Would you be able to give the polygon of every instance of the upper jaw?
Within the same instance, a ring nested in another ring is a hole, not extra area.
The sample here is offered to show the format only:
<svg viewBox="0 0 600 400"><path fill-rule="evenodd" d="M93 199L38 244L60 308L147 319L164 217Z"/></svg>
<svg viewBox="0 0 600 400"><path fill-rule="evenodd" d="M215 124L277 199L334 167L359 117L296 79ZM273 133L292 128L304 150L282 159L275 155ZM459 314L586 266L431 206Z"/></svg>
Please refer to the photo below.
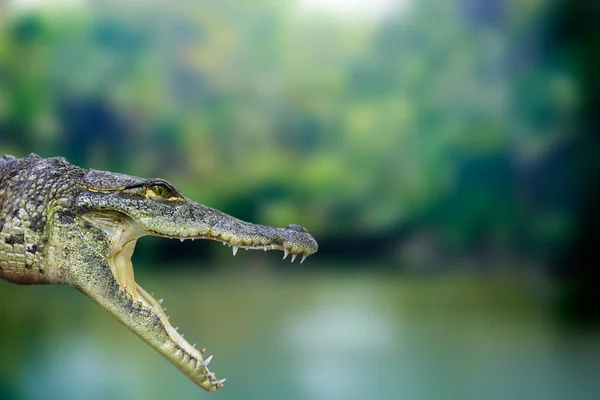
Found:
<svg viewBox="0 0 600 400"><path fill-rule="evenodd" d="M170 218L160 221L152 217L142 217L138 219L138 223L143 230L152 235L184 240L205 239L214 240L233 247L234 256L239 247L256 250L280 250L284 252L284 259L289 253L293 256L302 255L302 261L307 257L315 253L318 249L317 241L300 225L289 225L284 228L277 228L249 223L230 216L217 210L194 202L189 201L171 211Z"/></svg>
<svg viewBox="0 0 600 400"><path fill-rule="evenodd" d="M116 213L127 217L131 225L135 227L139 236L150 235L188 239L207 239L220 241L233 247L241 247L255 249L278 250L295 255L310 256L318 250L318 245L312 236L303 228L297 225L290 225L284 228L277 228L249 223L230 216L220 211L185 198L175 201L152 200L143 198L122 196L118 194L98 194L86 191L85 195L77 199L77 207L84 213Z"/></svg>
<svg viewBox="0 0 600 400"><path fill-rule="evenodd" d="M177 234L173 235L160 233L152 231L150 234L154 236L166 237L172 239L186 240L205 239L219 242L232 248L234 257L236 255L239 248L250 250L279 250L284 252L284 260L290 253L292 256L292 263L298 255L302 255L301 263L310 255L314 254L318 248L316 242L312 236L305 232L293 232L291 228L279 228L261 227L266 232L271 232L271 235L263 235L258 237L258 239L246 239L245 237L224 232L213 229L204 234L190 235Z"/></svg>

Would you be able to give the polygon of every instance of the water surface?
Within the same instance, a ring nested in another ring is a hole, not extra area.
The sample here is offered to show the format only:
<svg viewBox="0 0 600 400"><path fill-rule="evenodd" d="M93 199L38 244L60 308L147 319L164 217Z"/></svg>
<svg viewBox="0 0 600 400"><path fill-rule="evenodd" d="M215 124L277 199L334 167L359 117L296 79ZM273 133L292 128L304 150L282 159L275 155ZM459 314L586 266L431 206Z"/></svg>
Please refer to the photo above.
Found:
<svg viewBox="0 0 600 400"><path fill-rule="evenodd" d="M239 269L223 267L219 273L202 276L190 273L142 273L137 280L158 298L163 297L172 322L191 341L215 354L211 367L228 382L222 391L207 395L161 357L91 301L70 287L17 286L0 281L0 399L55 399L152 399L179 398L325 400L384 399L595 399L600 392L599 372L600 358L600 335L566 329L553 323L547 310L528 286L509 279L461 277L443 278L408 278L359 274L299 272L281 276L264 273L240 274Z"/></svg>

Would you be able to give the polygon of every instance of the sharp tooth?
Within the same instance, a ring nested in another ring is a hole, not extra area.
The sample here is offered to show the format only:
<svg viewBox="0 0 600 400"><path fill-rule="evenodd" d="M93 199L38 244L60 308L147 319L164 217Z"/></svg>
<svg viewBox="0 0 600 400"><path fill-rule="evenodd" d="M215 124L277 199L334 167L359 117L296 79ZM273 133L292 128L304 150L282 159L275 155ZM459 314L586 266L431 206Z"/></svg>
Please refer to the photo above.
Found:
<svg viewBox="0 0 600 400"><path fill-rule="evenodd" d="M184 338L184 334L181 334L181 337Z"/></svg>
<svg viewBox="0 0 600 400"><path fill-rule="evenodd" d="M266 253L267 249L267 247L265 244L264 246L264 250Z"/></svg>
<svg viewBox="0 0 600 400"><path fill-rule="evenodd" d="M297 254L293 254L291 258L291 262L293 263L297 256Z"/></svg>
<svg viewBox="0 0 600 400"><path fill-rule="evenodd" d="M192 347L196 348L196 344L195 342L192 346Z"/></svg>
<svg viewBox="0 0 600 400"><path fill-rule="evenodd" d="M235 256L238 250L238 246L233 246L233 255Z"/></svg>
<svg viewBox="0 0 600 400"><path fill-rule="evenodd" d="M289 253L287 249L284 249L284 254L283 259L285 259L288 255Z"/></svg>
<svg viewBox="0 0 600 400"><path fill-rule="evenodd" d="M222 242L223 245L226 245L226 242Z"/></svg>
<svg viewBox="0 0 600 400"><path fill-rule="evenodd" d="M211 355L198 365L200 366L198 367L206 368L212 360L213 356Z"/></svg>
<svg viewBox="0 0 600 400"><path fill-rule="evenodd" d="M219 388L223 387L224 382L225 384L226 378L224 378L216 382L216 384Z"/></svg>
<svg viewBox="0 0 600 400"><path fill-rule="evenodd" d="M191 239L193 242L195 238L193 237Z"/></svg>
<svg viewBox="0 0 600 400"><path fill-rule="evenodd" d="M307 255L303 255L301 260L300 263L300 264L304 262L307 257Z"/></svg>
<svg viewBox="0 0 600 400"><path fill-rule="evenodd" d="M162 318L162 313L158 313L157 315L156 313L157 318L160 318L158 319Z"/></svg>
<svg viewBox="0 0 600 400"><path fill-rule="evenodd" d="M180 237L180 241L183 242L185 240L184 237Z"/></svg>
<svg viewBox="0 0 600 400"><path fill-rule="evenodd" d="M178 331L179 327L175 327L175 329L174 327L175 331Z"/></svg>
<svg viewBox="0 0 600 400"><path fill-rule="evenodd" d="M162 304L164 299L162 299L162 298L157 301L158 304Z"/></svg>

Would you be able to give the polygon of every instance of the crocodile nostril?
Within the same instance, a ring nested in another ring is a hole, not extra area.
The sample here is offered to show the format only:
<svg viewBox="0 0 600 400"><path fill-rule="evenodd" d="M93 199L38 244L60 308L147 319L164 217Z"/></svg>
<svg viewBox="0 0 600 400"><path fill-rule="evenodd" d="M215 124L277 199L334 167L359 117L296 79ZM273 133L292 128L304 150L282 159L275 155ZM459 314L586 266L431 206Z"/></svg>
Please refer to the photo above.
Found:
<svg viewBox="0 0 600 400"><path fill-rule="evenodd" d="M308 232L305 228L299 225L295 224L291 224L287 226L287 229L293 230L306 233Z"/></svg>

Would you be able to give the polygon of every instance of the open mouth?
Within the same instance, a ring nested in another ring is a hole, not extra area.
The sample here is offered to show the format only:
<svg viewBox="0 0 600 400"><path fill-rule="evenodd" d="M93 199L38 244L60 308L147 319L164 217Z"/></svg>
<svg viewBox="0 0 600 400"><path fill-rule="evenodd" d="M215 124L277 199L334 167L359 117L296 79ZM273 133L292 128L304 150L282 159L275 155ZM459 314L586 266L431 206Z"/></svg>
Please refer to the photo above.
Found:
<svg viewBox="0 0 600 400"><path fill-rule="evenodd" d="M178 327L173 327L162 306L162 299L157 300L135 282L133 267L131 259L138 239L142 236L149 235L184 240L206 239L220 242L231 247L234 256L240 248L256 250L282 250L284 259L291 254L292 263L298 255L302 255L301 263L314 251L302 250L294 240L281 240L282 235L274 234L271 241L265 236L257 243L246 240L231 233L218 232L209 230L202 234L186 236L165 235L146 228L142 228L130 218L120 213L104 212L92 212L85 215L85 219L104 230L110 241L110 250L107 258L109 267L117 284L117 295L112 298L104 297L99 303L120 319L126 326L154 348L197 384L206 390L214 391L222 387L226 379L219 379L207 368L213 356L204 358L205 349L197 349L195 344L190 344L178 331ZM314 241L302 227L291 225L280 230L291 231L287 236L293 238L296 234L302 237L306 235ZM277 233L278 228L263 227L273 230Z"/></svg>

